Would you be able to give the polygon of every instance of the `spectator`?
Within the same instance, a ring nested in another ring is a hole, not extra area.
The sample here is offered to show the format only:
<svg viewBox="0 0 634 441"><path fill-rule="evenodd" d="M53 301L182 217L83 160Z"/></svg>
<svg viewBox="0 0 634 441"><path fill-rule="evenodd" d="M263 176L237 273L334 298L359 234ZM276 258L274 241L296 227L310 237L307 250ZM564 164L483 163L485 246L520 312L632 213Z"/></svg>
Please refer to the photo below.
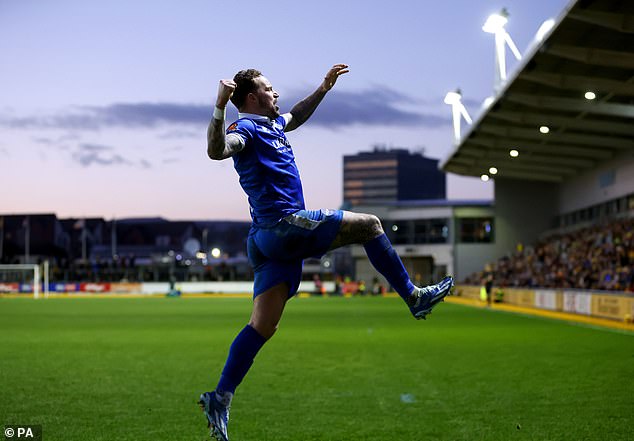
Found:
<svg viewBox="0 0 634 441"><path fill-rule="evenodd" d="M497 286L520 287L567 288L624 291L634 291L634 219L630 218L584 228L568 233L551 235L539 240L534 246L525 246L519 243L513 255L502 257L492 267L494 274L492 284ZM487 269L466 278L465 283L478 284L487 278Z"/></svg>

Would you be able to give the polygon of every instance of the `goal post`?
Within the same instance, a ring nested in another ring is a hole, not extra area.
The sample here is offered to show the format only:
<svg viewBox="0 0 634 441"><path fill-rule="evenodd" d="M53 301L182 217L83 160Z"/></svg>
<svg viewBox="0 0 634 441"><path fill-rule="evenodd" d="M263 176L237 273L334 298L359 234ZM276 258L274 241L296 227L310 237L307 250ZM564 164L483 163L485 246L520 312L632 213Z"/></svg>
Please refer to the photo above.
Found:
<svg viewBox="0 0 634 441"><path fill-rule="evenodd" d="M32 264L0 264L0 293L13 292L32 292L35 299L40 298L42 291L45 298L47 298L49 293L49 266L47 260L42 265Z"/></svg>

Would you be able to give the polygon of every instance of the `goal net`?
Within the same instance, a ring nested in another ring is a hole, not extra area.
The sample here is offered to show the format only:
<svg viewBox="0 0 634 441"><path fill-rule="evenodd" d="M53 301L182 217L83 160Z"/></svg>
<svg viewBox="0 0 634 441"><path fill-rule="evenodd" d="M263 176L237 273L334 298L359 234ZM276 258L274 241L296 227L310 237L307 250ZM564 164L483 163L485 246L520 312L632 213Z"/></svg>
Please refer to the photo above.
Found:
<svg viewBox="0 0 634 441"><path fill-rule="evenodd" d="M48 287L49 283L48 276L48 261L41 265L29 264L0 265L0 294L5 293L31 293L35 299L39 298L42 294L47 298L49 292Z"/></svg>

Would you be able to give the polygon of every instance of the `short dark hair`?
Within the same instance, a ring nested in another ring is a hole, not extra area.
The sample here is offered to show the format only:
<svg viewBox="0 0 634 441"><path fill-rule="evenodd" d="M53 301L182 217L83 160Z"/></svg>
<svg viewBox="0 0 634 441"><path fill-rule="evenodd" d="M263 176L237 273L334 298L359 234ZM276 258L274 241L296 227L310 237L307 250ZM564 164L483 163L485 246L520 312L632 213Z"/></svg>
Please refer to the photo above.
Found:
<svg viewBox="0 0 634 441"><path fill-rule="evenodd" d="M231 98L231 102L239 109L243 106L248 94L257 91L257 86L254 79L262 75L262 73L255 69L240 70L234 77L233 80L236 84L236 88Z"/></svg>

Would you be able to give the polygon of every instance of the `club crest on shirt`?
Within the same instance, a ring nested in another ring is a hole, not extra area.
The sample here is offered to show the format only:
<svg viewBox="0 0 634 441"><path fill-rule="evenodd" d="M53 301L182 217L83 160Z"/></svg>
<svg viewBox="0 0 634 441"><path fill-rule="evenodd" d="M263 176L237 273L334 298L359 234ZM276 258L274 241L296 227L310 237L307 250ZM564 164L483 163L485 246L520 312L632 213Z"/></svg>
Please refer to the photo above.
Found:
<svg viewBox="0 0 634 441"><path fill-rule="evenodd" d="M237 122L234 122L234 123L230 125L227 129L228 133L230 131L232 131L236 130L238 126Z"/></svg>

